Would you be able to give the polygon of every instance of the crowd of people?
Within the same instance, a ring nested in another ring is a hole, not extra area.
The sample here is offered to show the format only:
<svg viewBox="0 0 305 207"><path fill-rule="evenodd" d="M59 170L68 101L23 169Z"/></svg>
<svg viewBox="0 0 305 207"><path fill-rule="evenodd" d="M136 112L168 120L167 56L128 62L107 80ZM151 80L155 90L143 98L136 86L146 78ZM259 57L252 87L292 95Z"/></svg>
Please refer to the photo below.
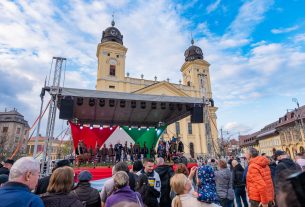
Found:
<svg viewBox="0 0 305 207"><path fill-rule="evenodd" d="M11 160L6 160L0 170L0 207L73 207L118 207L122 206L147 207L230 207L236 206L241 207L268 207L274 206L285 207L299 207L304 206L305 155L298 154L297 159L293 160L283 151L277 150L272 158L262 154L261 156L255 148L250 148L245 154L246 164L242 163L240 158L232 157L228 160L220 159L210 159L189 169L187 163L180 163L173 166L166 163L163 157L153 158L138 159L134 161L131 170L126 161L118 161L112 168L112 177L105 182L100 193L91 186L92 174L86 170L80 172L77 176L77 185L75 181L75 174L70 162L66 160L57 162L50 176L39 179L40 169L40 163L31 157L22 157L15 162Z"/></svg>
<svg viewBox="0 0 305 207"><path fill-rule="evenodd" d="M168 141L160 140L157 146L157 152L153 146L149 148L145 141L142 146L138 143L133 144L126 141L124 145L122 145L119 140L114 146L111 143L108 147L105 143L101 148L98 144L94 150L91 146L87 147L85 143L81 140L79 141L78 146L75 150L76 158L76 163L78 166L82 163L88 163L94 162L95 164L100 163L114 164L121 161L128 161L133 162L136 160L142 160L149 157L155 160L155 157L162 157L170 162L177 157L183 154L184 150L184 145L181 141L174 137Z"/></svg>

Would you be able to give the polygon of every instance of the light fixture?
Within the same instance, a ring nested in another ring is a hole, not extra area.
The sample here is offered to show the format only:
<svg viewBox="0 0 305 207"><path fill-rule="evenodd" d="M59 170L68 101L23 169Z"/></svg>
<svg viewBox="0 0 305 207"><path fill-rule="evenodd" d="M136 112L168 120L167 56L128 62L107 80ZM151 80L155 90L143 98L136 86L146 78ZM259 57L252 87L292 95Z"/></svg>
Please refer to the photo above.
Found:
<svg viewBox="0 0 305 207"><path fill-rule="evenodd" d="M103 125L101 123L100 125L100 130L102 130L103 129Z"/></svg>
<svg viewBox="0 0 305 207"><path fill-rule="evenodd" d="M114 129L112 128L114 127L110 126L110 130Z"/></svg>
<svg viewBox="0 0 305 207"><path fill-rule="evenodd" d="M142 130L141 129L140 125L138 128L138 131Z"/></svg>
<svg viewBox="0 0 305 207"><path fill-rule="evenodd" d="M90 125L90 130L92 130L93 129L93 125L91 123Z"/></svg>
<svg viewBox="0 0 305 207"><path fill-rule="evenodd" d="M119 126L119 129L122 130L122 127Z"/></svg>
<svg viewBox="0 0 305 207"><path fill-rule="evenodd" d="M131 126L129 126L129 130L131 130Z"/></svg>
<svg viewBox="0 0 305 207"><path fill-rule="evenodd" d="M147 127L147 131L149 131L149 127Z"/></svg>
<svg viewBox="0 0 305 207"><path fill-rule="evenodd" d="M159 128L155 128L155 131L159 130L157 129Z"/></svg>
<svg viewBox="0 0 305 207"><path fill-rule="evenodd" d="M80 129L83 129L83 124L80 124Z"/></svg>

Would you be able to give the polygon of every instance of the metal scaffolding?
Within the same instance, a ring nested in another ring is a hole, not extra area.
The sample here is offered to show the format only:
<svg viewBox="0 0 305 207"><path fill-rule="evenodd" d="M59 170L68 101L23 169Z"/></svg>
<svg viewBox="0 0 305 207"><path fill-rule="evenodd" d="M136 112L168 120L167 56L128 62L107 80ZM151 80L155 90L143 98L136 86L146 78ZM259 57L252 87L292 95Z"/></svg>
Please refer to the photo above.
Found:
<svg viewBox="0 0 305 207"><path fill-rule="evenodd" d="M52 63L55 59L55 63L53 75L53 81L51 86L49 86L51 98L51 102L49 108L49 112L47 124L46 134L46 138L44 142L44 146L43 157L41 165L41 172L42 176L51 174L50 173L51 159L52 148L52 144L54 137L54 132L56 116L58 97L58 96L60 85L62 70L62 66L65 65L66 58L60 57L53 57ZM52 65L50 75L53 70Z"/></svg>

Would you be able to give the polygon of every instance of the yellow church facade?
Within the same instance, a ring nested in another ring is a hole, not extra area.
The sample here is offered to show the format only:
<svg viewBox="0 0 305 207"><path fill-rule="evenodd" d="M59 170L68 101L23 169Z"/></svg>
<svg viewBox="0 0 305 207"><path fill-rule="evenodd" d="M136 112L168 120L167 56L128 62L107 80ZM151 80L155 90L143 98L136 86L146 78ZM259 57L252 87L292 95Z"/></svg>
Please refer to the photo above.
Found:
<svg viewBox="0 0 305 207"><path fill-rule="evenodd" d="M179 138L184 144L184 149L187 156L190 155L190 150L194 151L195 156L201 155L205 155L212 150L218 152L217 136L218 138L216 119L216 113L217 109L214 105L211 86L209 68L210 64L203 59L202 51L199 47L195 46L192 39L192 44L185 52L185 62L181 67L182 82L178 84L172 83L168 81L158 81L156 76L154 80L146 80L143 75L139 78L135 78L129 77L129 73L125 74L125 64L127 49L123 44L123 37L118 29L114 25L114 21L112 21L112 26L103 31L103 35L101 41L98 45L96 54L98 61L96 89L104 91L121 92L140 94L175 96L194 97L199 98L204 97L212 103L208 108L208 116L210 129L209 133L211 137L209 147L207 141L207 132L205 123L196 124L192 124L190 120L190 116L168 126L163 135L163 139L167 140L174 136Z"/></svg>

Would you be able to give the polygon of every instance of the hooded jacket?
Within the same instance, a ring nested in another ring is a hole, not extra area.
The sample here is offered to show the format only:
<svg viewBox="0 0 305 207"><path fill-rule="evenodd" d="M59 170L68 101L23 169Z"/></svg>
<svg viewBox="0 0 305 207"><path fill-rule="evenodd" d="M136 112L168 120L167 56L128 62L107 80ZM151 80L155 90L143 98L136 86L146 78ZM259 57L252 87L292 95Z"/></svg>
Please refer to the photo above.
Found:
<svg viewBox="0 0 305 207"><path fill-rule="evenodd" d="M271 176L271 172L269 166L269 161L266 157L260 156L258 156L249 160L248 170L246 180L248 196L250 200L261 202L264 204L268 204L269 202L274 200L274 190Z"/></svg>
<svg viewBox="0 0 305 207"><path fill-rule="evenodd" d="M234 189L237 188L245 187L245 183L243 179L244 168L239 164L238 164L234 167L233 168L233 176L232 174L233 180L233 187Z"/></svg>
<svg viewBox="0 0 305 207"><path fill-rule="evenodd" d="M100 207L101 205L101 199L98 191L95 189L91 187L89 182L79 182L77 186L70 194L75 195L81 201L86 203L86 207Z"/></svg>
<svg viewBox="0 0 305 207"><path fill-rule="evenodd" d="M170 184L170 178L173 176L174 172L171 166L165 165L160 165L154 170L159 174L161 181L161 193L160 206L165 207L169 207L171 206L170 191L171 191Z"/></svg>

